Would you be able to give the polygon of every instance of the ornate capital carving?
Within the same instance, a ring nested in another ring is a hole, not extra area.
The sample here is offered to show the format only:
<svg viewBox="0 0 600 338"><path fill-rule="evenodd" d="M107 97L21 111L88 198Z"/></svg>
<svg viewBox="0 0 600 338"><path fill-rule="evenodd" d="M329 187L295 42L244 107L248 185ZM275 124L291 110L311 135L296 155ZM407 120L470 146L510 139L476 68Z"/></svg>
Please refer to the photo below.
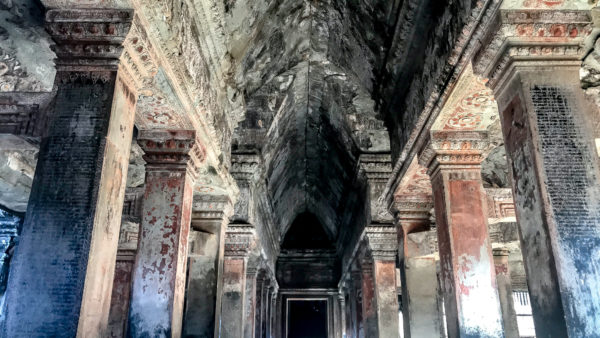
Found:
<svg viewBox="0 0 600 338"><path fill-rule="evenodd" d="M233 177L238 181L244 180L247 181L254 181L259 175L259 170L261 162L260 156L255 154L232 154L231 162L231 167L230 172Z"/></svg>
<svg viewBox="0 0 600 338"><path fill-rule="evenodd" d="M389 178L392 172L391 157L389 153L383 154L361 154L359 160L360 169L365 175L369 181L377 181L382 180L386 182Z"/></svg>
<svg viewBox="0 0 600 338"><path fill-rule="evenodd" d="M366 227L363 240L364 249L364 253L363 257L371 257L376 260L395 260L397 255L398 243L397 230L395 226L391 224L387 225L370 225Z"/></svg>
<svg viewBox="0 0 600 338"><path fill-rule="evenodd" d="M234 258L248 258L252 249L255 244L255 230L254 226L246 224L230 224L227 229L224 243L225 249L225 257Z"/></svg>
<svg viewBox="0 0 600 338"><path fill-rule="evenodd" d="M397 223L404 219L421 219L428 220L430 217L430 211L433 207L433 202L432 198L412 198L409 196L396 196L394 199L393 209Z"/></svg>
<svg viewBox="0 0 600 338"><path fill-rule="evenodd" d="M115 72L123 49L122 44L130 28L133 17L133 10L129 9L49 9L46 14L46 28L56 44L53 48L57 56L57 70L62 71L79 71L90 72L111 70Z"/></svg>
<svg viewBox="0 0 600 338"><path fill-rule="evenodd" d="M465 169L471 168L478 169L485 157L485 153L489 150L490 146L487 133L482 131L472 132L451 132L437 131L431 133L431 136L421 151L418 158L420 164L428 168L428 173L431 177L438 169L444 168L459 167Z"/></svg>
<svg viewBox="0 0 600 338"><path fill-rule="evenodd" d="M528 9L503 9L498 12L495 19L495 24L491 25L482 47L474 59L474 72L489 79L489 86L494 89L502 82L508 71L515 63L521 63L529 65L547 66L551 64L567 64L571 62L579 63L587 51L584 45L584 40L592 31L592 20L590 11L584 10L549 9L538 10Z"/></svg>
<svg viewBox="0 0 600 338"><path fill-rule="evenodd" d="M192 212L192 219L191 224L192 228L210 233L217 234L223 225L233 213L233 205L229 196L219 195L195 194L193 199Z"/></svg>
<svg viewBox="0 0 600 338"><path fill-rule="evenodd" d="M198 164L203 160L203 156L202 152L197 144L194 130L141 130L137 139L139 144L144 152L143 158L147 163L146 170L162 170L166 167L174 169L188 169L190 174L194 177L196 176Z"/></svg>

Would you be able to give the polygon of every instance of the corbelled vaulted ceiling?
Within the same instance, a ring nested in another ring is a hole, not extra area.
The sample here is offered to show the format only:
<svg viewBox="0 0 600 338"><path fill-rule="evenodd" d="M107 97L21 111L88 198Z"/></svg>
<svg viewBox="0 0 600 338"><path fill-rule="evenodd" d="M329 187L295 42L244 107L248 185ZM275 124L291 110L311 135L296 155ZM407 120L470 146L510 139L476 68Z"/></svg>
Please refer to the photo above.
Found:
<svg viewBox="0 0 600 338"><path fill-rule="evenodd" d="M321 1L287 0L272 2L263 13L255 14L254 29L243 51L236 49L240 61L235 77L238 88L243 88L246 112L234 135L233 152L261 152L265 160L268 184L278 221L284 234L298 213L309 211L317 215L331 238L337 238L340 222L338 215L345 209L346 195L356 178L357 160L360 152L389 152L389 136L372 100L373 90L383 59L390 29L386 24L390 1ZM228 9L235 13L237 6L249 6L238 1Z"/></svg>

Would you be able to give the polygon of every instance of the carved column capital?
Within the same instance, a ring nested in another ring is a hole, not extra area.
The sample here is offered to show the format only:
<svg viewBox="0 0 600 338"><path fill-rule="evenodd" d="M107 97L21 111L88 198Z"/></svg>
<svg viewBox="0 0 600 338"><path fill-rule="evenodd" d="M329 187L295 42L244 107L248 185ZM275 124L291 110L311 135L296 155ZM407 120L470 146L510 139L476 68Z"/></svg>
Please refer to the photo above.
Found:
<svg viewBox="0 0 600 338"><path fill-rule="evenodd" d="M227 221L233 212L233 205L229 196L221 195L195 194L193 199L192 210L192 218L191 225L194 229L210 233L217 234L225 221Z"/></svg>
<svg viewBox="0 0 600 338"><path fill-rule="evenodd" d="M391 260L395 261L398 247L397 238L397 231L395 226L391 224L387 225L369 225L365 230L363 240L363 248L362 259L386 260L387 261Z"/></svg>
<svg viewBox="0 0 600 338"><path fill-rule="evenodd" d="M481 162L484 160L486 153L490 148L487 131L465 131L455 132L436 131L431 133L431 136L420 152L418 159L420 164L428 168L428 174L433 177L434 174L441 169L459 169L463 171L470 169L476 169L479 171Z"/></svg>
<svg viewBox="0 0 600 338"><path fill-rule="evenodd" d="M372 221L381 222L392 222L392 217L384 203L380 198L385 189L388 181L391 176L392 170L391 157L389 153L383 153L381 154L361 154L359 158L359 167L360 171L366 178L369 188L369 194L371 218Z"/></svg>
<svg viewBox="0 0 600 338"><path fill-rule="evenodd" d="M474 73L489 79L489 85L493 90L501 86L512 72L511 69L518 65L530 66L551 65L557 66L572 65L578 67L587 51L583 41L591 34L593 26L590 10L578 10L555 8L546 9L500 9L496 15L495 24L491 24L487 36L483 40L483 46L474 59Z"/></svg>
<svg viewBox="0 0 600 338"><path fill-rule="evenodd" d="M232 154L231 163L231 167L230 172L236 181L245 181L254 182L259 176L259 171L261 163L261 159L259 155L255 154Z"/></svg>
<svg viewBox="0 0 600 338"><path fill-rule="evenodd" d="M56 62L58 71L94 72L111 70L116 71L121 53L123 49L122 44L130 28L133 17L133 10L129 9L51 9L46 12L45 23L46 29L56 44L53 48L57 56Z"/></svg>
<svg viewBox="0 0 600 338"><path fill-rule="evenodd" d="M226 231L224 245L225 249L224 256L230 258L248 258L255 244L255 229L252 225L242 224L230 224Z"/></svg>
<svg viewBox="0 0 600 338"><path fill-rule="evenodd" d="M194 178L197 176L198 166L203 159L203 155L196 141L196 134L194 130L172 130L157 129L153 130L141 130L137 139L140 146L144 152L143 157L146 163L146 170L163 170L167 168L171 170L178 170L187 169L189 174Z"/></svg>

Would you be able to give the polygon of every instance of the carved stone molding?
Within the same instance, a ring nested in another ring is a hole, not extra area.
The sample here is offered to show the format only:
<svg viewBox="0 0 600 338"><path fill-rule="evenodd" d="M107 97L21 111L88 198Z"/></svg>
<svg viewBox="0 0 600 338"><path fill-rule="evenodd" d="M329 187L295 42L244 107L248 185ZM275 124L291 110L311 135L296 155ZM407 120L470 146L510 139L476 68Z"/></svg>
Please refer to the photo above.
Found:
<svg viewBox="0 0 600 338"><path fill-rule="evenodd" d="M397 238L397 231L395 225L389 224L391 225L380 225L382 226L369 225L365 230L363 240L363 254L371 257L376 260L395 260L396 258L398 245Z"/></svg>
<svg viewBox="0 0 600 338"><path fill-rule="evenodd" d="M256 180L259 176L259 171L261 163L261 159L259 155L253 154L232 154L230 172L234 179L239 181L240 180L252 181Z"/></svg>
<svg viewBox="0 0 600 338"><path fill-rule="evenodd" d="M419 198L412 198L401 196L397 196L394 201L393 208L394 213L396 221L398 222L402 219L407 219L405 218L414 219L429 219L430 215L430 211L433 207L433 202L432 198L427 199Z"/></svg>
<svg viewBox="0 0 600 338"><path fill-rule="evenodd" d="M143 158L147 163L146 170L180 169L187 168L189 173L194 177L197 175L199 164L204 158L201 147L197 144L194 130L141 130L137 139L138 143L144 152Z"/></svg>
<svg viewBox="0 0 600 338"><path fill-rule="evenodd" d="M254 226L247 224L229 224L226 233L224 245L225 249L224 253L225 257L234 258L248 258L255 245L255 241L256 235Z"/></svg>
<svg viewBox="0 0 600 338"><path fill-rule="evenodd" d="M580 62L587 52L584 46L584 40L592 31L592 20L590 12L585 10L527 9L513 9L509 10L500 10L494 19L495 23L488 31L488 36L484 40L483 47L474 58L474 72L489 79L490 88L495 88L501 83L508 70L516 62L537 63L541 62L558 64L572 62Z"/></svg>
<svg viewBox="0 0 600 338"><path fill-rule="evenodd" d="M46 14L46 29L56 43L53 49L57 56L56 62L58 71L83 71L88 72L112 70L116 71L123 48L122 44L129 31L133 17L133 10L127 9L49 9Z"/></svg>
<svg viewBox="0 0 600 338"><path fill-rule="evenodd" d="M191 225L194 229L215 234L219 232L224 223L229 219L233 212L233 205L231 199L227 196L217 195L195 194L193 199L192 212L192 220Z"/></svg>
<svg viewBox="0 0 600 338"><path fill-rule="evenodd" d="M428 169L428 173L430 176L438 169L442 167L447 167L458 166L464 169L470 167L478 169L486 154L490 147L487 132L443 132L432 132L430 138L421 151L418 158L420 164Z"/></svg>

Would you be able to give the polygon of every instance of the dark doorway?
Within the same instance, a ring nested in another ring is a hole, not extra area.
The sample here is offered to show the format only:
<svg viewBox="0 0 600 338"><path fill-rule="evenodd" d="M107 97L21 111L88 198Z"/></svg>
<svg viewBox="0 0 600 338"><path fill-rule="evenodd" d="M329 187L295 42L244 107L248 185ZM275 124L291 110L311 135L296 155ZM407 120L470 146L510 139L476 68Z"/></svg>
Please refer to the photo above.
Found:
<svg viewBox="0 0 600 338"><path fill-rule="evenodd" d="M327 300L288 300L287 338L328 338L328 317Z"/></svg>

